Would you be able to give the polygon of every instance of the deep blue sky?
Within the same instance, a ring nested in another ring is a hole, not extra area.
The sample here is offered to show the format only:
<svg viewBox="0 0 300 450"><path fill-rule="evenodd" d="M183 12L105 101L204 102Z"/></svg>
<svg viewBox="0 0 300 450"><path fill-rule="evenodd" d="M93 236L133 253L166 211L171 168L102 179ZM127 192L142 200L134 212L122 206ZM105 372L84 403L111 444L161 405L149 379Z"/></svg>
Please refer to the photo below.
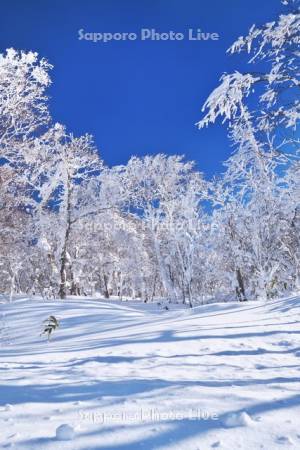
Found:
<svg viewBox="0 0 300 450"><path fill-rule="evenodd" d="M49 92L51 97L50 105L54 120L66 124L69 130L77 134L88 132L94 135L102 157L108 165L125 163L132 154L141 155L160 152L185 154L187 158L196 160L199 168L210 176L222 170L221 162L228 157L231 150L226 135L226 130L219 124L199 132L193 124L201 118L200 109L207 96L216 85L221 74L236 69L245 69L244 58L240 56L225 56L226 49L240 34L245 34L252 23L260 24L272 19L282 8L279 0L59 0L0 0L0 52L9 47L36 51L54 65L52 76L53 84ZM135 41L96 43L78 40L78 31L82 29L94 32L139 32L141 28L152 28L166 32L170 30L187 33L188 28L200 28L204 31L220 33L220 40L207 42L177 41Z"/></svg>

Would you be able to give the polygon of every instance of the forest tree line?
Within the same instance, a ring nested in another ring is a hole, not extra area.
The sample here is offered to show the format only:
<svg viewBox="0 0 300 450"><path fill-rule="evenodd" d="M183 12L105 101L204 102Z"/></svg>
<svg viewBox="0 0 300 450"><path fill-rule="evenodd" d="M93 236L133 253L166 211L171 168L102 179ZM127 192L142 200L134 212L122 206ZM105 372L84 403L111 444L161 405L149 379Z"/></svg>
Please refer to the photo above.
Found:
<svg viewBox="0 0 300 450"><path fill-rule="evenodd" d="M139 298L145 301L162 298L191 305L211 299L237 299L241 301L262 298L272 298L298 291L300 287L300 166L299 162L300 74L300 18L298 2L288 1L284 12L273 21L260 27L252 26L247 35L238 39L228 53L245 53L251 65L248 73L235 72L221 77L219 86L210 94L203 108L203 116L198 124L200 129L222 118L234 151L224 165L224 174L210 180L182 155L173 156L161 154L130 158L127 164L108 168L90 135L75 136L50 116L47 94L52 66L35 53L9 49L0 57L0 293L11 297L17 293L36 294L51 298L80 295L128 298Z"/></svg>

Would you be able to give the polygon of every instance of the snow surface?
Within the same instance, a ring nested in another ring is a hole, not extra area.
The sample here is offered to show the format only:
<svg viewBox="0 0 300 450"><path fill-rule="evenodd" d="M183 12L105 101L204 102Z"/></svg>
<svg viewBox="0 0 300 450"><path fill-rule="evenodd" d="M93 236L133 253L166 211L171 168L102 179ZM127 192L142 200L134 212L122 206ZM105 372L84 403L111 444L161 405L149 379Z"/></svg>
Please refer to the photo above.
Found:
<svg viewBox="0 0 300 450"><path fill-rule="evenodd" d="M158 306L139 303L80 299L69 299L65 301L49 301L18 299L9 304L1 302L0 327L0 448L52 450L77 450L116 449L120 450L155 449L205 450L210 449L300 449L300 298L293 298L265 302L215 304L199 307L192 310L182 309L161 310ZM60 319L60 328L54 332L49 343L46 336L40 336L43 321L51 314ZM74 429L71 442L57 440L56 431L62 424L66 430Z"/></svg>

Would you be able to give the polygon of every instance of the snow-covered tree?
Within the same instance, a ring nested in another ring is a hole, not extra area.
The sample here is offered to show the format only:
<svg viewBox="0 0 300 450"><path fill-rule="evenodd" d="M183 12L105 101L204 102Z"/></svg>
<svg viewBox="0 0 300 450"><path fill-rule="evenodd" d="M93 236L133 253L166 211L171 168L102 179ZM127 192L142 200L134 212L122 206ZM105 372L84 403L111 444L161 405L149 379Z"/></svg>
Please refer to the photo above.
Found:
<svg viewBox="0 0 300 450"><path fill-rule="evenodd" d="M219 190L219 207L214 214L223 230L218 250L226 262L228 277L233 272L236 276L236 291L240 299L245 299L248 292L251 297L275 295L284 288L291 288L288 260L294 259L292 266L298 265L293 255L298 252L296 240L292 238L293 244L285 244L286 236L291 235L292 218L297 216L298 195L295 191L296 182L292 188L290 177L288 182L283 181L282 174L291 164L289 156L297 157L299 142L295 135L299 122L299 77L300 73L299 58L299 24L300 16L298 2L285 2L292 8L288 13L280 15L278 19L261 27L252 26L247 37L240 37L229 50L230 54L245 51L251 55L250 63L258 65L257 70L247 73L236 72L222 76L220 85L210 95L204 104L205 116L198 124L200 128L214 122L219 116L228 122L229 134L235 148L234 153L225 164L226 172L222 181L223 191L221 195ZM281 200L284 189L288 198L284 208ZM262 72L258 61L263 61L268 69Z"/></svg>
<svg viewBox="0 0 300 450"><path fill-rule="evenodd" d="M1 157L4 157L11 165L15 165L19 161L26 160L26 149L27 141L33 138L37 132L41 132L43 127L49 122L49 114L47 104L47 97L45 91L50 84L50 79L48 73L52 66L44 59L39 59L37 53L31 52L18 52L14 49L10 49L4 54L0 54L0 145Z"/></svg>
<svg viewBox="0 0 300 450"><path fill-rule="evenodd" d="M145 225L145 229L155 256L158 270L159 280L164 289L164 294L173 300L181 296L178 291L178 286L175 281L176 270L180 270L183 278L184 291L188 291L188 295L190 299L190 283L192 275L193 253L194 238L198 216L198 207L200 199L205 195L205 184L200 174L194 170L194 164L190 162L185 162L182 156L168 156L160 154L154 156L147 156L143 158L132 157L124 168L120 180L130 194L130 198L127 207L130 213L142 218ZM177 240L180 236L186 239L185 250L181 246L181 251ZM175 259L175 252L180 258L180 265L175 268L173 263ZM187 222L192 231L188 236Z"/></svg>
<svg viewBox="0 0 300 450"><path fill-rule="evenodd" d="M98 178L103 166L102 161L90 135L85 135L78 138L67 134L64 127L57 124L40 138L36 139L32 151L39 162L36 171L32 172L32 177L39 196L38 211L41 238L44 239L48 228L48 218L49 210L57 211L58 218L57 243L57 248L59 263L60 282L59 295L64 299L68 292L72 291L72 262L69 251L70 237L72 227L80 217L92 215L100 207L97 203L99 196L99 183ZM69 272L69 281L67 272Z"/></svg>

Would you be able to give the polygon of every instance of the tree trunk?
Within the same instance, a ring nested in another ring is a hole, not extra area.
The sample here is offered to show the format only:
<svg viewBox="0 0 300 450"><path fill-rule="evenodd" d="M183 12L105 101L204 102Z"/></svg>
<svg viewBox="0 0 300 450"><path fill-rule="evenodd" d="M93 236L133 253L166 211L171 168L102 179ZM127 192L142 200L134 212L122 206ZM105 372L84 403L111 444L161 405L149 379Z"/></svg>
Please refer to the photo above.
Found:
<svg viewBox="0 0 300 450"><path fill-rule="evenodd" d="M108 276L105 274L103 274L104 288L104 297L107 299L109 299L110 295L109 296L108 283Z"/></svg>
<svg viewBox="0 0 300 450"><path fill-rule="evenodd" d="M67 295L67 264L68 260L67 255L68 244L71 230L71 190L70 181L68 178L67 189L67 199L66 222L66 227L63 245L60 260L61 260L60 275L60 282L59 295L61 299L65 299Z"/></svg>
<svg viewBox="0 0 300 450"><path fill-rule="evenodd" d="M240 301L247 301L243 279L240 269L238 268L236 271L238 286L236 289L237 295Z"/></svg>
<svg viewBox="0 0 300 450"><path fill-rule="evenodd" d="M154 249L155 254L159 270L160 278L167 297L170 300L176 300L176 294L175 289L169 277L163 261L161 256L159 243L157 239L153 230L150 230L152 234L152 238Z"/></svg>

